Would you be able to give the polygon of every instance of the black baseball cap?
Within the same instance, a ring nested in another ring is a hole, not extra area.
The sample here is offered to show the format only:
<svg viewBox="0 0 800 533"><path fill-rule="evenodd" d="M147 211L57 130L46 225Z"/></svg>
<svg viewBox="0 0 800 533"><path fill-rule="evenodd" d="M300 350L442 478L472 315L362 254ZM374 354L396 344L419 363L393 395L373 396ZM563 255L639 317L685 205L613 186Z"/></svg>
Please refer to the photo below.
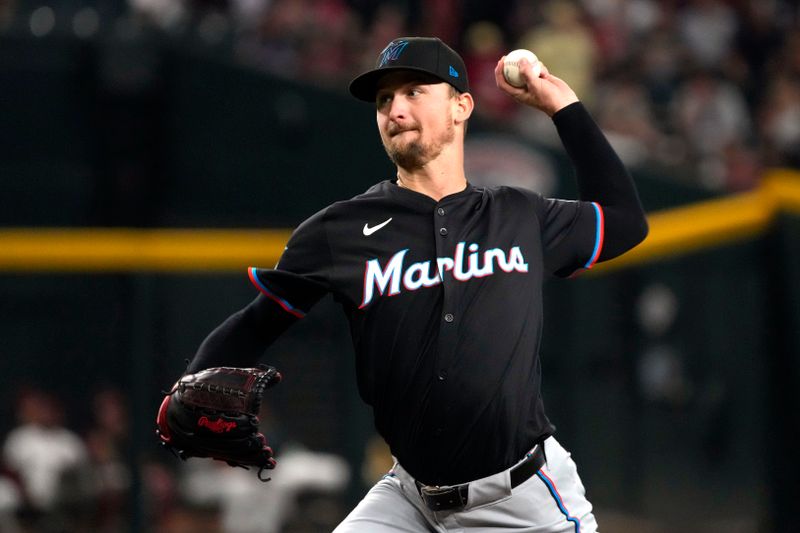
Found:
<svg viewBox="0 0 800 533"><path fill-rule="evenodd" d="M466 68L462 59L457 53L438 38L428 37L403 37L391 41L379 55L375 68L356 77L349 85L350 93L358 99L369 102L375 102L378 80L389 72L400 71L413 71L427 74L451 85L460 92L469 92Z"/></svg>

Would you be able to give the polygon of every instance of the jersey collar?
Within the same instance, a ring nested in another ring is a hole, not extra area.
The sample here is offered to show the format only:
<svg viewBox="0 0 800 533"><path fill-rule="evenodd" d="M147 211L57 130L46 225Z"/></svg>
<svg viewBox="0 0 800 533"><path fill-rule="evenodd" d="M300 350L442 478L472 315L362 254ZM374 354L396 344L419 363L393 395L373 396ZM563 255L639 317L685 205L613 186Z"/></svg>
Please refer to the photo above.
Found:
<svg viewBox="0 0 800 533"><path fill-rule="evenodd" d="M436 200L422 193L409 189L398 186L395 179L385 181L381 184L386 192L394 199L408 205L429 210L441 205L457 202L476 193L480 193L480 189L467 182L466 188L461 191L446 196L437 202Z"/></svg>

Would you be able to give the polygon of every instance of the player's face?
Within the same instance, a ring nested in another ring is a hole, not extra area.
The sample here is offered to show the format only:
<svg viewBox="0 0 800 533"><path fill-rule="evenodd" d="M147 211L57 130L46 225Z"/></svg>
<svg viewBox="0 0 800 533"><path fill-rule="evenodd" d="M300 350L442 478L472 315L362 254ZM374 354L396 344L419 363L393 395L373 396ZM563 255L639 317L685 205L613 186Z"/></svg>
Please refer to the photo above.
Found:
<svg viewBox="0 0 800 533"><path fill-rule="evenodd" d="M455 138L455 130L453 118L454 95L448 84L423 78L417 74L406 72L388 74L381 81L376 97L378 127L384 147L391 160L398 166L405 169L417 169L437 158L448 145L452 144Z"/></svg>

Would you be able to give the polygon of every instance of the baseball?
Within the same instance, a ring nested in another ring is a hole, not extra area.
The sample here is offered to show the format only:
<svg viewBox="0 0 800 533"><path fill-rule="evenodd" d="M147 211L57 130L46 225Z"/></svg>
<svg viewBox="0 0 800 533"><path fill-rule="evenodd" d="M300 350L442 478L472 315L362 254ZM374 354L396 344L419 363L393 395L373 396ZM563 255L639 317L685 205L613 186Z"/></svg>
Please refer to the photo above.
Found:
<svg viewBox="0 0 800 533"><path fill-rule="evenodd" d="M524 78L520 75L519 62L523 57L529 61L533 67L533 73L535 77L539 77L541 73L541 64L535 54L529 50L523 49L517 49L510 52L505 56L503 72L505 78L510 85L517 87L524 87L526 84Z"/></svg>

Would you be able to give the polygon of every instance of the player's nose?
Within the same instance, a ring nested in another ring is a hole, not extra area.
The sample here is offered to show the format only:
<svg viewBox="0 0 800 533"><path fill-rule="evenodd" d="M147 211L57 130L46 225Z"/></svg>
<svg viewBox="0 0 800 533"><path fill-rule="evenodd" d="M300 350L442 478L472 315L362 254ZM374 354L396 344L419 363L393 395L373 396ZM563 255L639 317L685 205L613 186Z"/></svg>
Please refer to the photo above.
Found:
<svg viewBox="0 0 800 533"><path fill-rule="evenodd" d="M388 117L392 120L402 120L406 118L408 114L408 104L405 98L401 96L397 95L388 103Z"/></svg>

